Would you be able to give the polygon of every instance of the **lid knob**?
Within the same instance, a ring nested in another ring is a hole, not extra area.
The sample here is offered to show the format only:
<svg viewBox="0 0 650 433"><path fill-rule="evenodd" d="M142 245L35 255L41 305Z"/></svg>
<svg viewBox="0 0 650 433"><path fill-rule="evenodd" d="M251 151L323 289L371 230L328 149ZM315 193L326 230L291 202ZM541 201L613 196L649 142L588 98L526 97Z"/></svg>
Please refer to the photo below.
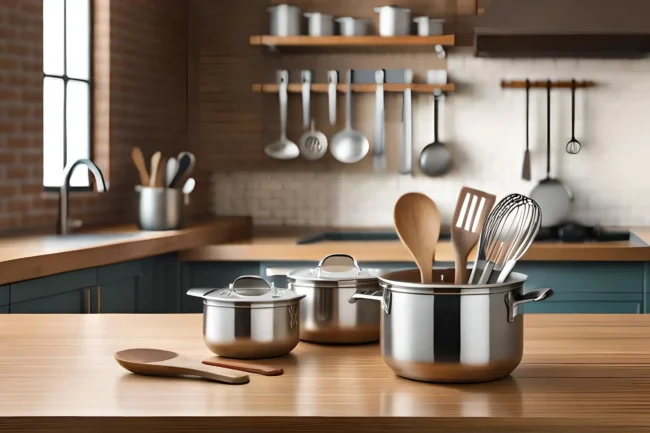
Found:
<svg viewBox="0 0 650 433"><path fill-rule="evenodd" d="M239 277L232 282L229 287L231 291L239 295L246 296L261 296L271 291L276 291L273 284L258 276L247 275Z"/></svg>

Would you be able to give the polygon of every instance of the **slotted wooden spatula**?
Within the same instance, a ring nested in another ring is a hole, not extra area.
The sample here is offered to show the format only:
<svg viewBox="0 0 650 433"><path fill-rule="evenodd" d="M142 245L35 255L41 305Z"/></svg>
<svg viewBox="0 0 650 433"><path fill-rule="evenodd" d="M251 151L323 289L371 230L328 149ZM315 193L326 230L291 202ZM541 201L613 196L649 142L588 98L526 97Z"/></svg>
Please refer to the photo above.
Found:
<svg viewBox="0 0 650 433"><path fill-rule="evenodd" d="M196 376L213 381L231 384L241 384L248 383L250 379L248 375L236 373L236 371L217 367L207 367L200 361L178 355L178 353L164 350L141 348L122 350L114 355L116 360L123 368L137 374L161 376Z"/></svg>
<svg viewBox="0 0 650 433"><path fill-rule="evenodd" d="M463 187L459 195L452 223L451 233L455 256L455 284L466 284L468 279L467 266L468 255L475 246L479 240L481 231L490 212L495 203L496 197L485 192L467 187Z"/></svg>

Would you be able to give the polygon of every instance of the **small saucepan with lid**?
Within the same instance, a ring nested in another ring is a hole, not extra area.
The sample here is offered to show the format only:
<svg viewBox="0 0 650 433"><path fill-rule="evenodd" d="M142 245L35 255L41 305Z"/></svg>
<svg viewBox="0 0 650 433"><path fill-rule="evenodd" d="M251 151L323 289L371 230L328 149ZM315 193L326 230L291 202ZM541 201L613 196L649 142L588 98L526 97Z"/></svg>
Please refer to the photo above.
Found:
<svg viewBox="0 0 650 433"><path fill-rule="evenodd" d="M359 290L380 290L377 276L366 270L362 270L352 256L345 254L331 254L322 259L316 268L296 269L288 274L289 288L302 295L300 340L329 344L358 344L379 341L380 323L380 307L377 303L364 299L353 305L347 300Z"/></svg>
<svg viewBox="0 0 650 433"><path fill-rule="evenodd" d="M296 347L299 342L300 312L300 300L306 296L289 289L279 289L259 276L243 276L238 278L226 288L219 289L209 288L192 288L186 294L204 299L204 322L203 331L205 344L216 355L230 358L251 359L275 357L287 354Z"/></svg>

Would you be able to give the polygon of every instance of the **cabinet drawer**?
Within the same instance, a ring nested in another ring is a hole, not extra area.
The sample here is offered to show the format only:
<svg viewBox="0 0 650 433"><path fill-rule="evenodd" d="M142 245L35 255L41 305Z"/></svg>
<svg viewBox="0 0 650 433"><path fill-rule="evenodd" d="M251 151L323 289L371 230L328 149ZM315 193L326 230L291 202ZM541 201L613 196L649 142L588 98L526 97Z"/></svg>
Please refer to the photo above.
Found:
<svg viewBox="0 0 650 433"><path fill-rule="evenodd" d="M10 297L12 304L72 291L71 290L92 287L97 285L97 271L94 267L77 271L69 272L50 276L11 284Z"/></svg>
<svg viewBox="0 0 650 433"><path fill-rule="evenodd" d="M525 304L524 309L525 313L555 313L564 314L568 313L581 314L640 314L642 310L641 302L600 302L596 301L570 302L556 302L544 301L544 302Z"/></svg>
<svg viewBox="0 0 650 433"><path fill-rule="evenodd" d="M549 287L558 293L569 292L607 293L643 292L644 280L644 263L612 262L521 262L515 267L515 271L528 275L526 289Z"/></svg>
<svg viewBox="0 0 650 433"><path fill-rule="evenodd" d="M11 314L77 314L85 312L84 304L92 301L87 299L84 292L88 290L78 289L45 297L14 303L10 307Z"/></svg>

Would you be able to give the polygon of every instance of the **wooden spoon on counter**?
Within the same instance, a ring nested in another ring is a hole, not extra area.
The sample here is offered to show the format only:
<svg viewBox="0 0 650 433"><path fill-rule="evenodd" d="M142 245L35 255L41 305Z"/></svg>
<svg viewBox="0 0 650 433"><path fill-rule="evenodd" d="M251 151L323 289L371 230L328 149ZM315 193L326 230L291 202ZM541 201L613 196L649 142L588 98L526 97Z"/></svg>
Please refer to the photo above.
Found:
<svg viewBox="0 0 650 433"><path fill-rule="evenodd" d="M435 260L435 252L440 233L440 214L434 201L424 194L418 193L407 193L397 200L394 210L394 224L399 238L411 253L420 271L422 284L430 284L434 281L432 267Z"/></svg>
<svg viewBox="0 0 650 433"><path fill-rule="evenodd" d="M149 174L146 165L145 159L143 153L139 147L134 147L131 153L132 159L135 166L138 171L142 187L143 186L149 186L150 180Z"/></svg>
<svg viewBox="0 0 650 433"><path fill-rule="evenodd" d="M239 374L232 370L216 367L207 367L200 361L181 356L177 353L164 350L141 348L135 348L117 352L114 356L116 360L121 366L127 370L137 374L160 376L196 376L213 381L231 384L244 384L250 382L249 375Z"/></svg>
<svg viewBox="0 0 650 433"><path fill-rule="evenodd" d="M466 284L468 279L467 267L468 255L478 242L486 220L496 200L495 196L482 191L466 187L463 187L460 192L452 222L451 233L451 237L454 248L455 262L455 284Z"/></svg>

